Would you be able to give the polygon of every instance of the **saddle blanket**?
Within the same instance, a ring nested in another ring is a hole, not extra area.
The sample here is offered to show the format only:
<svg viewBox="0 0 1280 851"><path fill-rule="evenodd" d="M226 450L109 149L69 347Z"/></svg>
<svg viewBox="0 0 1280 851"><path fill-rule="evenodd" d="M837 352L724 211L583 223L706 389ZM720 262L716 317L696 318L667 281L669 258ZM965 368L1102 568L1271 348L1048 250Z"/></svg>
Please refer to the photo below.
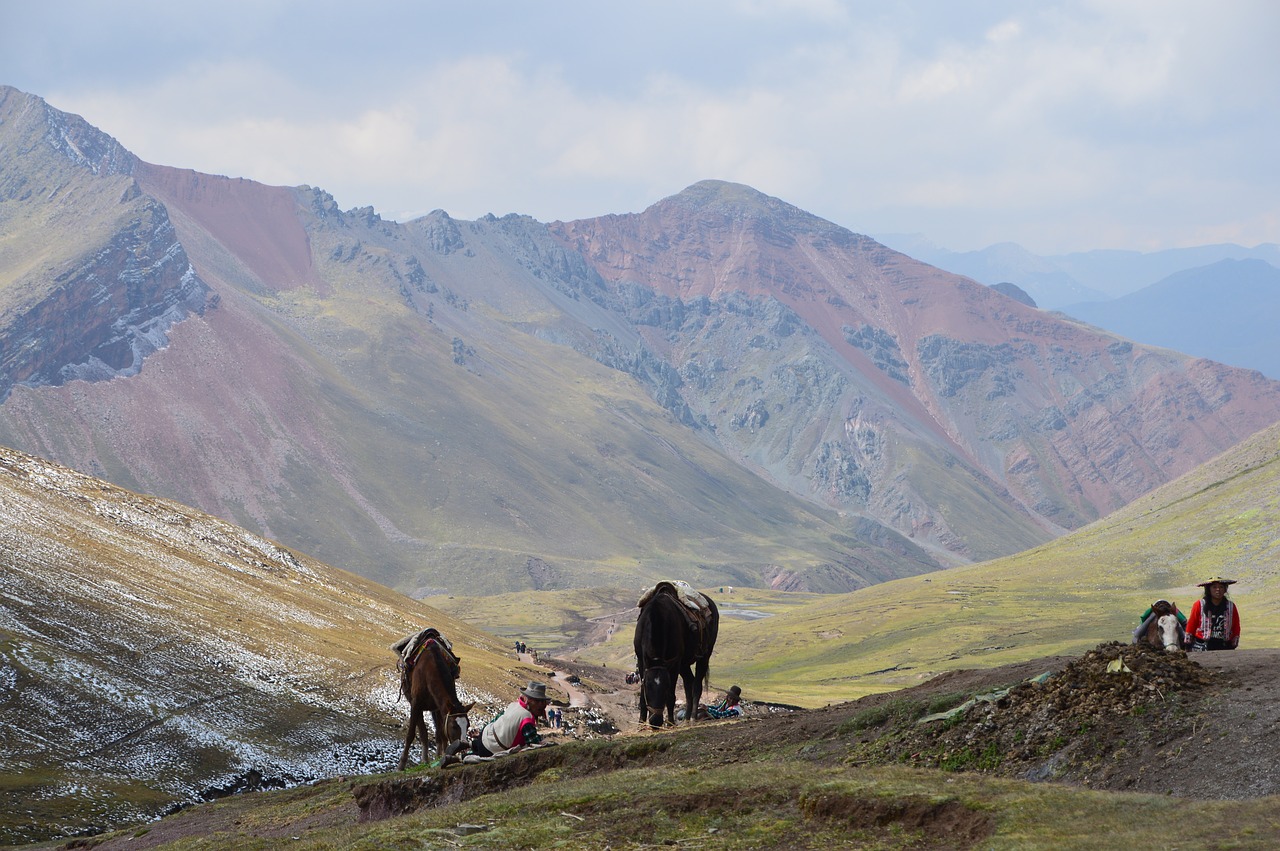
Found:
<svg viewBox="0 0 1280 851"><path fill-rule="evenodd" d="M418 632L405 637L394 643L391 648L399 657L401 669L408 667L412 658L421 645L429 639L436 639L448 650L450 655L456 657L452 650L452 643L435 628L429 627Z"/></svg>
<svg viewBox="0 0 1280 851"><path fill-rule="evenodd" d="M704 621L710 616L710 603L709 599L686 582L681 580L664 580L658 582L653 588L648 590L640 599L636 606L641 608L658 593L665 590L670 593L700 621Z"/></svg>

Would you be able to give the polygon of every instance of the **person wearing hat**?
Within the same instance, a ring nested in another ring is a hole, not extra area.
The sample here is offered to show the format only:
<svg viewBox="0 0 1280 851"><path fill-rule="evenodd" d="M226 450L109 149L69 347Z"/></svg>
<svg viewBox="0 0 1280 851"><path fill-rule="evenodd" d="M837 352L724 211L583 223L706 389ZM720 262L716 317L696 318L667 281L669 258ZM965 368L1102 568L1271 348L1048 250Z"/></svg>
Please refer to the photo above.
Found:
<svg viewBox="0 0 1280 851"><path fill-rule="evenodd" d="M541 740L536 728L537 718L546 721L546 711L549 701L544 683L531 682L520 693L516 701L508 705L500 715L480 730L471 743L471 752L482 757L491 757L501 753L514 753Z"/></svg>
<svg viewBox="0 0 1280 851"><path fill-rule="evenodd" d="M1237 649L1241 628L1239 613L1234 603L1226 597L1228 586L1236 581L1218 576L1197 584L1205 589L1203 597L1195 601L1187 620L1185 640L1190 651Z"/></svg>
<svg viewBox="0 0 1280 851"><path fill-rule="evenodd" d="M711 718L718 719L743 716L743 710L740 704L741 696L741 688L734 684L723 699L706 707L706 712Z"/></svg>

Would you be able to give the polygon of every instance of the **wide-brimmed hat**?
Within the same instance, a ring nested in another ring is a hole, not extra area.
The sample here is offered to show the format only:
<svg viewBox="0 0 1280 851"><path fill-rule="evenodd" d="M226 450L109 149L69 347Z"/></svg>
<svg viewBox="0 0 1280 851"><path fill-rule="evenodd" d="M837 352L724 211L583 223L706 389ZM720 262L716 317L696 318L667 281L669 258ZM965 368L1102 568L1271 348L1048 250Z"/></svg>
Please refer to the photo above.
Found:
<svg viewBox="0 0 1280 851"><path fill-rule="evenodd" d="M1200 587L1206 587L1212 584L1221 584L1226 585L1235 584L1237 580L1218 577L1214 577L1202 582L1196 584Z"/></svg>
<svg viewBox="0 0 1280 851"><path fill-rule="evenodd" d="M525 689L520 692L527 698L544 701L549 701L546 691L545 684L531 681Z"/></svg>
<svg viewBox="0 0 1280 851"><path fill-rule="evenodd" d="M741 689L738 685L733 685L728 691L728 696L737 697L741 697Z"/></svg>

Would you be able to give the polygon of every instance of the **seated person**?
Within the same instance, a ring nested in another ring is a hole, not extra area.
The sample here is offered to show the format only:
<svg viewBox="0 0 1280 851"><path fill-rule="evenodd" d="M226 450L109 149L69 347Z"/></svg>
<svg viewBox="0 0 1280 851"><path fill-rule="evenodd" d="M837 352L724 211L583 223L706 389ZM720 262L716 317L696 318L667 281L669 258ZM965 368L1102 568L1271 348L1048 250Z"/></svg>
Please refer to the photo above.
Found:
<svg viewBox="0 0 1280 851"><path fill-rule="evenodd" d="M1215 577L1197 585L1205 589L1203 597L1193 603L1185 638L1189 650L1200 651L1235 650L1238 646L1241 634L1241 623L1238 609L1227 596L1227 589L1230 584L1235 584L1236 580Z"/></svg>
<svg viewBox="0 0 1280 851"><path fill-rule="evenodd" d="M725 697L721 700L706 707L705 711L710 718L717 719L743 716L743 710L740 704L741 696L741 688L735 684L729 690Z"/></svg>
<svg viewBox="0 0 1280 851"><path fill-rule="evenodd" d="M546 711L549 701L544 683L531 682L520 693L516 701L508 705L499 716L479 730L471 732L471 753L483 757L490 757L500 754L516 753L522 749L539 743L541 738L536 729L537 719L547 720Z"/></svg>

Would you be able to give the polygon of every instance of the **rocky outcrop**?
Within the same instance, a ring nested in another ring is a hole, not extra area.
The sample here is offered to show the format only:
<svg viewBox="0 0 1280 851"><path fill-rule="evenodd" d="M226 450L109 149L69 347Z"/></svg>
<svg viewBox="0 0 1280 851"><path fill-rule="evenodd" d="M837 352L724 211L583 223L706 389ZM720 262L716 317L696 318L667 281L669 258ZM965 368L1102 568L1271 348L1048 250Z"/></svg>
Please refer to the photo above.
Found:
<svg viewBox="0 0 1280 851"><path fill-rule="evenodd" d="M550 225L553 234L591 262L647 343L691 379L673 389L724 448L783 487L848 511L874 516L899 531L966 557L982 559L1030 542L1029 526L1051 531L1080 526L1207 460L1280 417L1280 385L1244 370L1212 366L1223 383L1212 393L1198 376L1208 365L1177 353L1147 348L1033 309L1031 301L935 269L746 187L706 180L639 213ZM875 434L876 458L868 458L857 443ZM683 319L693 303L704 317L695 324Z"/></svg>
<svg viewBox="0 0 1280 851"><path fill-rule="evenodd" d="M53 110L39 98L0 88L0 152L0 198L10 239L31 241L22 249L45 261L12 279L0 295L0 402L17 386L57 385L71 379L96 380L137 373L148 355L165 345L170 327L190 314L203 312L210 302L210 291L194 271L164 206L141 192L131 175L139 162L115 141L75 116Z"/></svg>
<svg viewBox="0 0 1280 851"><path fill-rule="evenodd" d="M14 385L56 385L75 379L91 381L138 373L146 356L167 345L167 332L176 323L216 302L194 271L161 207L152 204L145 215L120 231L81 264L56 275L58 287L44 299L17 316L7 317L0 340L0 401L6 398Z"/></svg>

